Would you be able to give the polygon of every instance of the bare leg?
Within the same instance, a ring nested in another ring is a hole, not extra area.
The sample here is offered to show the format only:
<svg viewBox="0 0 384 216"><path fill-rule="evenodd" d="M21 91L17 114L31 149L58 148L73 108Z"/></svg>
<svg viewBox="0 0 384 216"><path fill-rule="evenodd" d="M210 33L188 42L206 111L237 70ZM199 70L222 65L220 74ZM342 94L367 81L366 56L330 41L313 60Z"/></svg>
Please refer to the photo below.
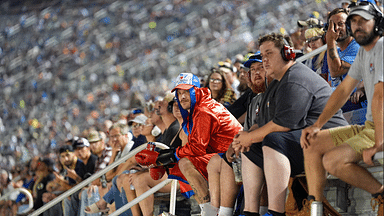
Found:
<svg viewBox="0 0 384 216"><path fill-rule="evenodd" d="M259 212L259 206L260 198L259 193L260 195L261 188L264 183L264 174L262 169L256 165L251 161L250 161L243 153L241 157L242 159L242 172L244 191L245 202L244 211L252 212L257 213Z"/></svg>
<svg viewBox="0 0 384 216"><path fill-rule="evenodd" d="M326 170L331 174L339 178L343 181L354 186L362 189L372 194L380 193L383 192L384 187L378 180L373 177L371 173L364 168L355 163L363 159L362 157L357 155L355 150L347 144L342 145L337 147L326 153L323 158L323 163Z"/></svg>
<svg viewBox="0 0 384 216"><path fill-rule="evenodd" d="M211 205L217 208L220 207L220 172L222 161L221 157L217 154L210 159L210 160L207 166L208 176L209 191L211 203Z"/></svg>
<svg viewBox="0 0 384 216"><path fill-rule="evenodd" d="M265 178L267 183L268 189L268 199L269 209L281 213L285 212L285 202L287 189L290 176L291 172L290 163L287 157L284 155L267 146L263 147L264 160L264 164Z"/></svg>
<svg viewBox="0 0 384 216"><path fill-rule="evenodd" d="M117 186L120 192L122 192L122 189L120 188L123 188L126 194L126 195L128 202L130 202L136 198L136 193L135 191L130 189L130 184L126 182L129 182L129 174L121 174L117 179ZM133 216L140 216L142 215L141 212L139 205L140 204L137 204L131 207L131 211Z"/></svg>
<svg viewBox="0 0 384 216"><path fill-rule="evenodd" d="M336 148L332 140L329 130L321 130L313 139L309 140L310 145L307 149L303 149L304 157L304 162L306 177L308 184L308 188L309 194L314 196L316 200L321 201L323 200L323 193L326 182L326 172L323 165L323 158L324 154L334 148Z"/></svg>
<svg viewBox="0 0 384 216"><path fill-rule="evenodd" d="M186 178L188 182L194 191L196 195L195 194L196 201L200 204L206 203L210 201L208 188L208 184L206 180L200 173L192 163L189 159L185 158L181 158L178 163L180 170L182 173Z"/></svg>
<svg viewBox="0 0 384 216"><path fill-rule="evenodd" d="M147 191L161 182L167 179L168 176L166 174L159 180L153 180L149 173L150 172L138 172L140 173L130 174L132 176L133 184L135 188L136 194L137 197ZM154 199L154 195L150 195L145 199L140 202L139 203L143 216L152 216L153 214ZM166 186L159 190L159 192L170 192L171 190L171 184L166 185Z"/></svg>
<svg viewBox="0 0 384 216"><path fill-rule="evenodd" d="M223 161L221 165L220 186L221 190L220 198L221 202L220 206L232 208L234 207L237 195L239 190L239 186L236 184L233 170L227 163Z"/></svg>

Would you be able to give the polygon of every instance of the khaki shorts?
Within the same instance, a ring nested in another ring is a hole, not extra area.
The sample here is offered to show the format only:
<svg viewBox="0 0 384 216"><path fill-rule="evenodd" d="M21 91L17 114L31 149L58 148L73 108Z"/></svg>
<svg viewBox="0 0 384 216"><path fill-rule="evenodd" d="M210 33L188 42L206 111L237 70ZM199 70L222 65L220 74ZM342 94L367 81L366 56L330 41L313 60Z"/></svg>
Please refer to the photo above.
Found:
<svg viewBox="0 0 384 216"><path fill-rule="evenodd" d="M358 156L362 156L362 151L375 145L375 136L374 123L371 121L366 121L364 125L350 125L342 127L338 127L329 129L331 136L336 147L344 143L345 143L351 146L356 152Z"/></svg>

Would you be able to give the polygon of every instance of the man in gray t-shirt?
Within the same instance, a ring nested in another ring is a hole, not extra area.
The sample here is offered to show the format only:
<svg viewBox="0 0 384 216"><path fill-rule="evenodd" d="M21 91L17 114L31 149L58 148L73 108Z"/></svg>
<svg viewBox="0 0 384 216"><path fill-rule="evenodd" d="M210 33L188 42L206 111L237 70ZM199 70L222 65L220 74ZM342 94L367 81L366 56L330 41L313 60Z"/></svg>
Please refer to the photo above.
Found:
<svg viewBox="0 0 384 216"><path fill-rule="evenodd" d="M376 5L366 1L352 4L352 6L347 21L351 28L352 34L355 39L361 46L347 76L336 89L330 98L324 110L315 123L311 126L303 130L301 138L301 144L304 150L306 173L310 198L308 204L312 202L311 200L323 201L323 192L326 180L325 175L326 170L333 175L354 186L369 192L373 196L371 204L374 208L375 203L379 203L379 215L383 214L384 204L384 185L377 180L368 172L356 163L362 160L369 165L373 165L372 158L376 153L384 150L383 141L383 49L383 40L382 35L384 28L383 14ZM364 81L368 104L365 125L352 125L345 127L326 130L319 130L328 120L347 100L350 94L362 78Z"/></svg>

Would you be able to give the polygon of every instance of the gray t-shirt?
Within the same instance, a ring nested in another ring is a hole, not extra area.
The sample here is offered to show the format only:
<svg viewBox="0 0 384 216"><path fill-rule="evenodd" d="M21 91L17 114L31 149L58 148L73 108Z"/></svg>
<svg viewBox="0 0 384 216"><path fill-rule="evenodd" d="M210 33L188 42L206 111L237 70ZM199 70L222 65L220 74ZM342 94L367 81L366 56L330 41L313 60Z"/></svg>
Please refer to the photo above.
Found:
<svg viewBox="0 0 384 216"><path fill-rule="evenodd" d="M363 79L364 83L364 86L367 98L368 103L367 110L366 119L373 122L371 107L374 90L374 85L379 82L383 82L383 72L384 74L383 65L383 37L381 37L376 44L371 50L367 52L362 46L360 48L354 62L349 70L348 75L357 80Z"/></svg>
<svg viewBox="0 0 384 216"><path fill-rule="evenodd" d="M276 124L293 130L305 128L313 124L322 112L332 92L331 88L325 80L303 64L298 62L290 67L284 75L281 80L270 84L273 85L277 85L274 93L267 102L269 109L274 109L272 121ZM323 129L346 125L348 125L342 114L341 109L324 125Z"/></svg>
<svg viewBox="0 0 384 216"><path fill-rule="evenodd" d="M245 119L244 127L243 129L244 131L248 131L254 124L258 124L258 118L260 109L260 105L262 97L263 97L263 93L259 93L254 97L248 107Z"/></svg>

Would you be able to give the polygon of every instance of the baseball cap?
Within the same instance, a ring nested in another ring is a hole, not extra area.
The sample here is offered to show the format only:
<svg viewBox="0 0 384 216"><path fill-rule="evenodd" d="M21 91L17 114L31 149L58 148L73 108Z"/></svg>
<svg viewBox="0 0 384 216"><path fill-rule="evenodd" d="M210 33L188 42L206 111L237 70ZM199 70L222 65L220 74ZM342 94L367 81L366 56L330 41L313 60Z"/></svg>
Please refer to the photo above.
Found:
<svg viewBox="0 0 384 216"><path fill-rule="evenodd" d="M298 20L297 23L300 28L305 27L313 28L317 27L318 28L322 28L323 26L323 22L321 20L314 18L310 18L304 21L302 21Z"/></svg>
<svg viewBox="0 0 384 216"><path fill-rule="evenodd" d="M219 68L219 70L225 73L228 73L233 72L233 68L229 62L225 62L222 61L218 62Z"/></svg>
<svg viewBox="0 0 384 216"><path fill-rule="evenodd" d="M195 86L196 87L200 88L200 82L199 78L195 75L191 73L180 73L176 79L175 87L173 88L171 92L175 91L176 89L187 90Z"/></svg>
<svg viewBox="0 0 384 216"><path fill-rule="evenodd" d="M84 138L79 138L78 140L74 141L73 146L74 149L82 147L89 147L90 145L88 140Z"/></svg>
<svg viewBox="0 0 384 216"><path fill-rule="evenodd" d="M249 58L244 64L245 67L249 68L252 64L252 63L257 62L262 62L262 58L260 53L259 51L257 52L253 55L249 57Z"/></svg>
<svg viewBox="0 0 384 216"><path fill-rule="evenodd" d="M376 12L374 8L375 7L375 3L372 3L372 1L358 1L358 2L350 4L349 7L350 11L347 20L354 15L358 15L362 17L366 20L370 20L375 18Z"/></svg>
<svg viewBox="0 0 384 216"><path fill-rule="evenodd" d="M103 139L102 134L101 136L100 132L94 130L92 131L88 134L88 142L97 142Z"/></svg>
<svg viewBox="0 0 384 216"><path fill-rule="evenodd" d="M145 120L146 122L147 118L145 115L142 114L137 116L136 117L128 122L128 126L131 126L134 122L140 124L145 125Z"/></svg>

